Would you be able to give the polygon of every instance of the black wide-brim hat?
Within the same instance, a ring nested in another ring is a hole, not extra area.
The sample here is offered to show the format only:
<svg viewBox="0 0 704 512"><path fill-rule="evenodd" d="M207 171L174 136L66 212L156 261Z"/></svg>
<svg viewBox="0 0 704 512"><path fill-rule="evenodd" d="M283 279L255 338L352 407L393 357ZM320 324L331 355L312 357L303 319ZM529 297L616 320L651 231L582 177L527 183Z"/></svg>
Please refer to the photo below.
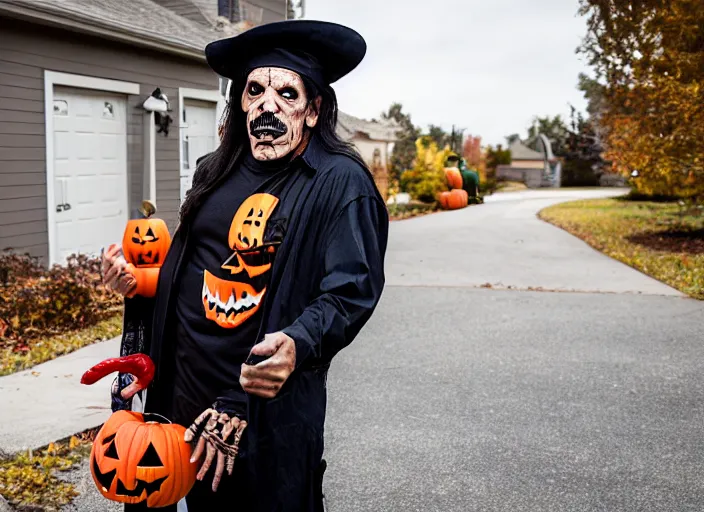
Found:
<svg viewBox="0 0 704 512"><path fill-rule="evenodd" d="M308 77L322 87L333 83L349 73L359 65L366 53L366 43L361 35L350 28L334 23L309 20L290 20L257 26L233 37L212 42L205 49L207 62L214 71L223 77L237 80L253 69L260 67L280 67Z"/></svg>

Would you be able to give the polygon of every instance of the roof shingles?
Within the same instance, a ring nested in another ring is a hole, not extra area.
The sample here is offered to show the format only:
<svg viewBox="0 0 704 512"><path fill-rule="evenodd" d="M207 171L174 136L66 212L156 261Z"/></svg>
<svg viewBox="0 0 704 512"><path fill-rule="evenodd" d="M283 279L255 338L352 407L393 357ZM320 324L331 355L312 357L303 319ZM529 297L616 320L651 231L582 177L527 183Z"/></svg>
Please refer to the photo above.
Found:
<svg viewBox="0 0 704 512"><path fill-rule="evenodd" d="M18 7L68 20L144 38L200 53L209 42L224 37L221 33L212 28L187 19L150 0L0 0L0 7Z"/></svg>

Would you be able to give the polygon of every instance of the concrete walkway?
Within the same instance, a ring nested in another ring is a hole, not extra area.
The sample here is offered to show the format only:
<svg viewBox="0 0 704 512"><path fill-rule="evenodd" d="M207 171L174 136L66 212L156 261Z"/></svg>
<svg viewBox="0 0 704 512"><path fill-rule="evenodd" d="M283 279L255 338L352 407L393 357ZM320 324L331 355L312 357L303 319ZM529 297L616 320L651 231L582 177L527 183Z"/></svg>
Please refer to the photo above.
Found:
<svg viewBox="0 0 704 512"><path fill-rule="evenodd" d="M112 340L92 345L25 371L0 378L0 450L11 453L26 449L33 449L101 424L110 416L110 388L113 377L108 377L91 386L80 385L80 379L83 372L102 359L119 356L119 337Z"/></svg>

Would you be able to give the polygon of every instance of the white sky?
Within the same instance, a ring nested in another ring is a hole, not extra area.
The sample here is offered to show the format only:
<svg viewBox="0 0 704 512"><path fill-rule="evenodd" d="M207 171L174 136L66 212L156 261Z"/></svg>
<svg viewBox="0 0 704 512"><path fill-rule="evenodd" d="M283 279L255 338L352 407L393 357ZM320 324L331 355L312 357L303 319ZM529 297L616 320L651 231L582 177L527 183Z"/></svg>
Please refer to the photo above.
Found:
<svg viewBox="0 0 704 512"><path fill-rule="evenodd" d="M576 87L579 71L588 71L583 57L574 52L586 31L585 20L577 16L579 0L306 0L306 18L337 22L349 26L362 34L368 45L367 56L355 71L335 84L341 110L353 115L369 119L376 117L393 102L401 102L415 124L427 129L428 124L438 124L449 131L453 124L466 129L465 134L481 135L484 143L504 143L504 137L512 133L524 134L533 117L560 114L568 120L570 104L584 111L585 102Z"/></svg>

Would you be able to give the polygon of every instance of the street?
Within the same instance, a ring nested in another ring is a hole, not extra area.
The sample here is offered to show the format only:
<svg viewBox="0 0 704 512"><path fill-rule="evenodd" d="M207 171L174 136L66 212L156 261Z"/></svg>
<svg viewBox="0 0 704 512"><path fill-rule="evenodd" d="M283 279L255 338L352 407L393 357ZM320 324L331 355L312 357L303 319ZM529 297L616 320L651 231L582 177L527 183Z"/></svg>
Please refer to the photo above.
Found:
<svg viewBox="0 0 704 512"><path fill-rule="evenodd" d="M375 316L359 338L334 361L329 380L329 407L326 437L328 511L588 511L701 510L704 506L704 471L701 466L704 387L700 378L703 369L704 305L594 251L573 237L534 218L538 210L560 200L562 192L528 192L458 212L442 213L392 224L387 270L388 286ZM520 291L530 287L574 291L570 292ZM501 289L478 289L484 282Z"/></svg>

